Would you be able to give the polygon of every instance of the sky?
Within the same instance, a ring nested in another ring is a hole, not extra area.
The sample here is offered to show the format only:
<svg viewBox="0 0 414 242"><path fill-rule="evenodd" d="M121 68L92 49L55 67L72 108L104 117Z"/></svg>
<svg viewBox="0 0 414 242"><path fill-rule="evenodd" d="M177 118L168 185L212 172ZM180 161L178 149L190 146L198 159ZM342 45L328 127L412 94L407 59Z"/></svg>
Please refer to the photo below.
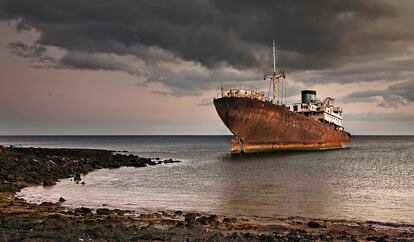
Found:
<svg viewBox="0 0 414 242"><path fill-rule="evenodd" d="M263 73L272 70L272 41L275 40L277 49L277 69L287 71L286 85L288 102L299 102L301 89L314 89L321 100L328 96L335 98L336 104L344 108L344 128L355 135L414 135L414 1L408 0L342 0L265 0L261 1L239 0L173 0L169 1L153 0L0 0L0 135L86 135L91 134L108 135L195 134L212 135L231 134L218 117L212 102L223 83L240 83L256 86L267 91L269 83L263 80Z"/></svg>

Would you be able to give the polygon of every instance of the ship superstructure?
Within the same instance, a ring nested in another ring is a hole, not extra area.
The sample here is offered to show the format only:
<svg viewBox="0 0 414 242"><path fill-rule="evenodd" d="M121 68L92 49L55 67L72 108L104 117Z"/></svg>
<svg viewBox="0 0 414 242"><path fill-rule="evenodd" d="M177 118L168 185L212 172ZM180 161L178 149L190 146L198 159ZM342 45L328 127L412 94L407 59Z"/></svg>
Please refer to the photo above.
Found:
<svg viewBox="0 0 414 242"><path fill-rule="evenodd" d="M350 134L344 131L342 123L342 108L334 105L334 99L330 97L326 98L322 101L318 99L314 90L303 90L301 103L286 104L285 83L286 74L284 71L276 72L276 66L275 62L276 56L275 45L273 41L273 72L265 73L264 78L271 82L273 91L272 97L266 97L264 92L252 86L238 85L222 86L220 92L214 100L214 104L221 119L235 136L231 142L231 153L243 153L292 149L297 150L313 150L342 148L350 143Z"/></svg>

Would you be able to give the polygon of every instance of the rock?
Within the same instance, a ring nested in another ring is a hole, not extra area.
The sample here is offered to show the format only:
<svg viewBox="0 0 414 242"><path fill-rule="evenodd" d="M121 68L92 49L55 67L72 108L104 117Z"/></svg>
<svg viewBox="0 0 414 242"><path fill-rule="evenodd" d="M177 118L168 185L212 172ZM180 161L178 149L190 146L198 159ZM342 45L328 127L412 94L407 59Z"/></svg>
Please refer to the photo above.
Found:
<svg viewBox="0 0 414 242"><path fill-rule="evenodd" d="M229 218L225 217L223 220L223 223L233 223L237 222L237 219L235 218Z"/></svg>
<svg viewBox="0 0 414 242"><path fill-rule="evenodd" d="M185 224L181 221L179 221L176 223L176 227L183 227L184 225Z"/></svg>
<svg viewBox="0 0 414 242"><path fill-rule="evenodd" d="M136 161L131 165L134 167L146 167L146 164L140 162L140 161Z"/></svg>
<svg viewBox="0 0 414 242"><path fill-rule="evenodd" d="M322 228L323 226L319 223L315 221L312 220L308 222L307 225L309 228Z"/></svg>
<svg viewBox="0 0 414 242"><path fill-rule="evenodd" d="M253 234L249 233L245 233L241 236L243 236L243 238L248 239L257 239L257 236Z"/></svg>
<svg viewBox="0 0 414 242"><path fill-rule="evenodd" d="M56 185L56 182L53 180L49 178L46 178L42 183L44 187Z"/></svg>
<svg viewBox="0 0 414 242"><path fill-rule="evenodd" d="M241 241L241 239L242 239L238 233L234 232L235 233L231 234L232 235L228 237L228 241Z"/></svg>
<svg viewBox="0 0 414 242"><path fill-rule="evenodd" d="M82 180L81 185L85 185L85 182L83 181Z"/></svg>
<svg viewBox="0 0 414 242"><path fill-rule="evenodd" d="M80 181L81 180L81 176L78 172L76 175L75 173L74 180L75 181Z"/></svg>
<svg viewBox="0 0 414 242"><path fill-rule="evenodd" d="M125 212L125 211L118 209L114 209L113 212L120 216L124 216Z"/></svg>
<svg viewBox="0 0 414 242"><path fill-rule="evenodd" d="M170 159L165 160L163 161L165 164L174 163L180 162L181 161Z"/></svg>
<svg viewBox="0 0 414 242"><path fill-rule="evenodd" d="M203 225L207 225L216 226L218 224L217 217L216 215L211 215L209 216L202 216L196 219L196 223L197 222Z"/></svg>
<svg viewBox="0 0 414 242"><path fill-rule="evenodd" d="M96 208L96 213L99 215L108 215L112 212L108 209L106 208L98 208L97 210Z"/></svg>
<svg viewBox="0 0 414 242"><path fill-rule="evenodd" d="M61 203L66 201L67 200L62 197L60 197L59 199L59 203L60 201Z"/></svg>
<svg viewBox="0 0 414 242"><path fill-rule="evenodd" d="M91 209L84 207L80 207L82 208L76 208L74 212L75 212L76 215L85 215L90 214L92 213Z"/></svg>
<svg viewBox="0 0 414 242"><path fill-rule="evenodd" d="M185 222L194 222L197 217L201 215L197 213L189 213L184 216L185 218Z"/></svg>
<svg viewBox="0 0 414 242"><path fill-rule="evenodd" d="M370 236L365 239L368 241L374 241L381 242L385 241L383 242L387 241L388 238L382 237L372 236Z"/></svg>
<svg viewBox="0 0 414 242"><path fill-rule="evenodd" d="M180 210L172 212L176 215L182 215L183 214L182 211L178 211Z"/></svg>

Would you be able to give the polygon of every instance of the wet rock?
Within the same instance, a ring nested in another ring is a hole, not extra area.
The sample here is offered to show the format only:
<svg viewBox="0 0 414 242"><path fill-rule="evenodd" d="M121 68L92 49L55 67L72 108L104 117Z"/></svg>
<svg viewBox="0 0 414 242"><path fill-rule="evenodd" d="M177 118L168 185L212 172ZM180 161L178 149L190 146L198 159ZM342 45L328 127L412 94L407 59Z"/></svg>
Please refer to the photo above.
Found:
<svg viewBox="0 0 414 242"><path fill-rule="evenodd" d="M81 180L81 176L78 172L76 175L75 173L74 180L75 181L80 181Z"/></svg>
<svg viewBox="0 0 414 242"><path fill-rule="evenodd" d="M42 183L44 187L56 185L56 183L53 179L49 178L48 178L44 180L43 181Z"/></svg>
<svg viewBox="0 0 414 242"><path fill-rule="evenodd" d="M120 216L123 216L124 215L126 211L118 209L114 209L113 212Z"/></svg>
<svg viewBox="0 0 414 242"><path fill-rule="evenodd" d="M85 182L83 181L79 184L84 185L85 185Z"/></svg>
<svg viewBox="0 0 414 242"><path fill-rule="evenodd" d="M176 223L176 227L183 227L184 225L185 224L181 221L179 221Z"/></svg>
<svg viewBox="0 0 414 242"><path fill-rule="evenodd" d="M263 241L274 241L274 240L273 236L269 235L261 234L258 236L258 240Z"/></svg>
<svg viewBox="0 0 414 242"><path fill-rule="evenodd" d="M234 232L231 236L228 237L228 241L241 241L242 238L241 237L238 233Z"/></svg>
<svg viewBox="0 0 414 242"><path fill-rule="evenodd" d="M243 238L248 239L257 239L257 236L253 234L249 233L244 233L242 236Z"/></svg>
<svg viewBox="0 0 414 242"><path fill-rule="evenodd" d="M105 208L98 208L100 209L96 209L96 213L99 215L107 215L111 214L111 211L109 209Z"/></svg>
<svg viewBox="0 0 414 242"><path fill-rule="evenodd" d="M365 239L368 241L372 241L383 242L388 241L388 237L380 237L374 236L370 236Z"/></svg>
<svg viewBox="0 0 414 242"><path fill-rule="evenodd" d="M194 222L197 217L201 215L197 213L189 213L184 216L185 218L185 222L189 223L190 222Z"/></svg>
<svg viewBox="0 0 414 242"><path fill-rule="evenodd" d="M321 228L324 226L319 223L313 220L312 220L308 222L307 225L309 228Z"/></svg>
<svg viewBox="0 0 414 242"><path fill-rule="evenodd" d="M218 224L217 217L216 215L211 215L209 216L202 216L196 219L196 223L197 222L203 225L207 225L216 226Z"/></svg>
<svg viewBox="0 0 414 242"><path fill-rule="evenodd" d="M224 219L223 217L223 223L233 223L237 222L237 219L235 218L229 218L225 217Z"/></svg>
<svg viewBox="0 0 414 242"><path fill-rule="evenodd" d="M87 215L92 213L91 209L84 207L80 207L82 208L76 208L74 211L76 216L77 215Z"/></svg>
<svg viewBox="0 0 414 242"><path fill-rule="evenodd" d="M146 164L143 163L139 161L135 161L132 165L134 167L146 167Z"/></svg>
<svg viewBox="0 0 414 242"><path fill-rule="evenodd" d="M180 210L172 212L176 215L182 215L183 214L182 211L178 211Z"/></svg>
<svg viewBox="0 0 414 242"><path fill-rule="evenodd" d="M166 164L173 163L177 163L181 161L171 159L167 159L167 160L162 161Z"/></svg>
<svg viewBox="0 0 414 242"><path fill-rule="evenodd" d="M59 203L60 201L61 203L66 201L67 200L62 197L60 197L59 199Z"/></svg>
<svg viewBox="0 0 414 242"><path fill-rule="evenodd" d="M308 241L312 238L311 237L305 230L294 230L296 231L291 231L287 234L286 238L287 237L289 241ZM327 239L323 240L326 241Z"/></svg>

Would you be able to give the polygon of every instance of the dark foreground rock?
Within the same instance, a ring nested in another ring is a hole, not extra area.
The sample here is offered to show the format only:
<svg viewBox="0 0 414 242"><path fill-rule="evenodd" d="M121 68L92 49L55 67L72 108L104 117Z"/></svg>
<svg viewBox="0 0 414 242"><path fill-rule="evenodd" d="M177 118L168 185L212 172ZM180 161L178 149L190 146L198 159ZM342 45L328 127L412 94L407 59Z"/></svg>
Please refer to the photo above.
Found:
<svg viewBox="0 0 414 242"><path fill-rule="evenodd" d="M18 241L22 240L29 241L414 241L414 226L410 225L377 224L345 221L323 220L324 228L309 228L307 218L278 218L262 220L258 219L230 218L194 213L187 214L172 212L163 212L148 214L138 214L131 211L117 209L113 210L104 208L93 210L86 208L69 209L60 206L60 203L44 203L40 205L27 204L23 199L15 198L12 193L0 193L0 241Z"/></svg>
<svg viewBox="0 0 414 242"><path fill-rule="evenodd" d="M175 163L169 160L162 162L158 159L142 158L134 155L114 154L110 151L99 150L43 149L13 149L0 147L0 241L414 241L414 225L388 224L372 222L335 221L331 220L311 220L295 217L289 218L251 219L228 217L196 213L185 213L178 211L147 214L138 214L133 211L116 209L100 208L95 210L84 207L72 209L63 207L65 199L61 198L55 203L46 202L39 205L29 204L22 199L14 197L14 192L24 187L35 184L47 186L52 185L60 179L72 177L78 183L81 179L81 175L93 170L103 168L116 168L123 166L143 167L147 165L156 165L162 163Z"/></svg>

